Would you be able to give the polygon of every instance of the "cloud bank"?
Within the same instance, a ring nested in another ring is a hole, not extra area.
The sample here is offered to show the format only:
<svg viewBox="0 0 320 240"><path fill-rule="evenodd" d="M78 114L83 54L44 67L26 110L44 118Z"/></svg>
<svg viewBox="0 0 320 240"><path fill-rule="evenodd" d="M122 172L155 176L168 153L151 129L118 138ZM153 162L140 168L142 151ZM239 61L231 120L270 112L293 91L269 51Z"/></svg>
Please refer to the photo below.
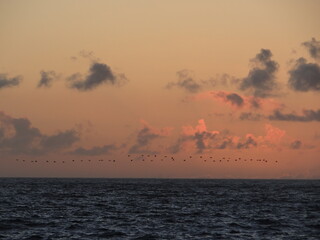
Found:
<svg viewBox="0 0 320 240"><path fill-rule="evenodd" d="M265 130L266 134L263 136L255 136L249 133L242 137L230 134L230 132L226 131L208 131L205 123L203 119L199 119L197 127L187 126L182 127L182 132L176 143L169 148L171 153L187 152L194 151L197 153L202 153L209 152L216 149L247 149L260 147L261 148L279 148L279 145L286 133L285 131L275 127L270 124L265 124Z"/></svg>
<svg viewBox="0 0 320 240"><path fill-rule="evenodd" d="M63 131L52 135L48 135L41 133L39 129L32 126L30 121L26 118L14 118L9 116L2 112L0 112L0 152L12 154L41 154L60 151L66 149L70 147L79 140L79 135L74 129Z"/></svg>
<svg viewBox="0 0 320 240"><path fill-rule="evenodd" d="M279 110L275 110L272 115L268 116L268 117L270 120L285 121L301 122L320 121L320 110L303 110L302 115L299 115L295 113L283 113Z"/></svg>

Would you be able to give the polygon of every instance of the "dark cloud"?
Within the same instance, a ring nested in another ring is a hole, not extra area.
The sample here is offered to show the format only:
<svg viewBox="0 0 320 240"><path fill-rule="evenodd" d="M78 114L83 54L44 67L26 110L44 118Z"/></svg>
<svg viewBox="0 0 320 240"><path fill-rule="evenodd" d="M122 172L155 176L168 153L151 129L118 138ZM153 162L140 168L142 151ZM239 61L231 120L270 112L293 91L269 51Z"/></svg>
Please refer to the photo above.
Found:
<svg viewBox="0 0 320 240"><path fill-rule="evenodd" d="M230 138L225 138L227 139L223 139L221 143L217 145L217 147L215 148L220 149L226 149L227 147L232 145L232 139Z"/></svg>
<svg viewBox="0 0 320 240"><path fill-rule="evenodd" d="M168 83L166 87L169 89L176 86L185 90L188 92L193 93L200 91L202 87L201 84L202 83L197 82L191 75L190 71L186 70L182 70L177 72L178 80L177 82L172 82Z"/></svg>
<svg viewBox="0 0 320 240"><path fill-rule="evenodd" d="M258 114L259 113L246 112L242 112L239 117L240 120L244 120L257 121L261 120L265 118L264 115Z"/></svg>
<svg viewBox="0 0 320 240"><path fill-rule="evenodd" d="M197 153L201 153L205 150L214 148L221 149L220 146L214 147L209 145L208 141L215 139L219 133L217 132L201 131L203 132L196 132L192 135L186 135L180 136L175 144L169 148L170 152L173 153L177 153L181 151L182 147L185 142L192 141L195 143L195 148L196 146Z"/></svg>
<svg viewBox="0 0 320 240"><path fill-rule="evenodd" d="M207 143L206 145L205 141L210 139L214 139L217 134L218 133L207 132L209 131L205 131L201 132L196 132L192 138L195 142L197 150L198 153L202 153L204 150L208 148Z"/></svg>
<svg viewBox="0 0 320 240"><path fill-rule="evenodd" d="M79 138L78 133L74 130L65 130L67 131L57 133L57 134L50 136L43 136L41 142L40 141L41 146L45 149L60 149L67 148L71 146L76 142L80 139Z"/></svg>
<svg viewBox="0 0 320 240"><path fill-rule="evenodd" d="M68 130L64 132L60 132L56 134L50 136L42 134L38 128L33 127L28 119L24 118L14 118L7 115L0 111L0 152L4 152L14 154L41 154L55 151L64 149L69 147L75 142L79 140L77 132L73 130Z"/></svg>
<svg viewBox="0 0 320 240"><path fill-rule="evenodd" d="M22 79L22 77L21 76L17 76L12 78L8 78L6 74L0 74L0 89L5 88L17 86L21 83Z"/></svg>
<svg viewBox="0 0 320 240"><path fill-rule="evenodd" d="M240 82L240 90L248 91L255 96L260 97L267 97L273 95L275 90L276 90L277 86L275 79L275 74L279 67L278 63L272 60L271 61L272 54L270 50L266 49L261 49L260 53L258 53L252 61L255 65L250 71L247 77L243 78Z"/></svg>
<svg viewBox="0 0 320 240"><path fill-rule="evenodd" d="M170 153L175 154L179 152L180 152L181 148L183 144L186 140L186 138L185 137L182 137L178 138L175 144L169 147L169 149Z"/></svg>
<svg viewBox="0 0 320 240"><path fill-rule="evenodd" d="M231 102L233 105L237 105L238 107L242 106L244 102L243 98L239 95L235 93L233 93L226 95L226 97L227 101Z"/></svg>
<svg viewBox="0 0 320 240"><path fill-rule="evenodd" d="M320 110L303 110L301 115L294 112L290 113L284 113L279 109L275 109L271 115L265 115L257 113L249 112L242 112L239 117L240 120L258 121L268 119L272 121L286 121L299 122L303 122L320 121Z"/></svg>
<svg viewBox="0 0 320 240"><path fill-rule="evenodd" d="M318 64L314 63L309 63L303 58L299 58L293 68L288 72L290 77L288 83L291 88L296 91L300 91L304 92L311 91L320 91L320 67Z"/></svg>
<svg viewBox="0 0 320 240"><path fill-rule="evenodd" d="M311 57L317 60L320 60L320 41L318 41L314 38L313 38L309 41L303 42L302 45L306 47L308 50Z"/></svg>
<svg viewBox="0 0 320 240"><path fill-rule="evenodd" d="M139 131L136 139L136 143L130 148L128 152L131 153L155 153L157 152L148 149L148 148L152 141L158 138L169 135L167 134L168 129L164 129L158 130L151 127L146 124L144 124L143 128Z"/></svg>
<svg viewBox="0 0 320 240"><path fill-rule="evenodd" d="M268 116L270 120L285 121L305 122L316 121L320 121L320 110L315 110L317 111L311 110L303 110L302 115L298 115L294 113L289 113L287 114L283 113L279 110L275 110L272 115Z"/></svg>
<svg viewBox="0 0 320 240"><path fill-rule="evenodd" d="M41 71L40 73L41 77L37 86L39 88L43 87L47 87L47 88L51 87L52 83L55 79L57 79L58 76L57 75L54 71Z"/></svg>
<svg viewBox="0 0 320 240"><path fill-rule="evenodd" d="M30 121L24 118L12 118L8 116L3 113L0 113L0 120L1 124L2 136L0 140L0 151L10 152L15 153L26 153L28 154L35 153L37 149L35 144L40 141L42 137L42 135L39 129L32 127Z"/></svg>
<svg viewBox="0 0 320 240"><path fill-rule="evenodd" d="M247 149L251 147L255 147L257 146L257 142L250 136L248 136L245 141L241 143L240 141L237 145L238 150L239 149Z"/></svg>
<svg viewBox="0 0 320 240"><path fill-rule="evenodd" d="M69 153L78 155L95 156L100 155L107 154L116 149L116 146L112 144L108 144L110 145L98 146L96 146L89 149L81 148L83 147L78 148L71 152Z"/></svg>
<svg viewBox="0 0 320 240"><path fill-rule="evenodd" d="M112 72L111 68L107 65L102 63L94 62L90 67L88 75L84 77L79 74L80 73L74 74L67 79L70 83L70 88L74 88L81 91L87 91L92 90L102 84L119 85L123 84L127 80L124 74L121 74L117 76Z"/></svg>
<svg viewBox="0 0 320 240"><path fill-rule="evenodd" d="M296 140L294 141L290 144L290 148L293 149L300 149L302 145L302 142L300 140Z"/></svg>

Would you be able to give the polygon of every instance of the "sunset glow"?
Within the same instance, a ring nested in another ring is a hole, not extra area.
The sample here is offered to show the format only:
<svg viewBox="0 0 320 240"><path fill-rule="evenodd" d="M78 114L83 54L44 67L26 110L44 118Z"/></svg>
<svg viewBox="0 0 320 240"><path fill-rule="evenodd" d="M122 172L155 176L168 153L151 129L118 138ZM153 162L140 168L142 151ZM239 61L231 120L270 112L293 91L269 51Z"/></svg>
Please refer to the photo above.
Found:
<svg viewBox="0 0 320 240"><path fill-rule="evenodd" d="M77 177L198 178L294 178L320 179L320 1L313 0L253 1L223 0L184 1L131 1L127 0L93 1L22 1L0 1L0 26L1 32L0 55L0 177Z"/></svg>

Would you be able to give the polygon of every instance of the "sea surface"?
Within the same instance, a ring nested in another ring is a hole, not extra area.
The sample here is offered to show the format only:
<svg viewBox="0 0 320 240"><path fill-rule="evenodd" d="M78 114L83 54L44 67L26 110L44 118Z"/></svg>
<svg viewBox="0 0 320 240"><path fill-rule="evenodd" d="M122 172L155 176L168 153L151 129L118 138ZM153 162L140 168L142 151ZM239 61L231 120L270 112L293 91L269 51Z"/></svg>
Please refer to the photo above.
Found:
<svg viewBox="0 0 320 240"><path fill-rule="evenodd" d="M320 180L211 180L157 179L63 179L1 178L0 183L0 239L143 239L147 240L158 239L281 239L295 240L320 239Z"/></svg>

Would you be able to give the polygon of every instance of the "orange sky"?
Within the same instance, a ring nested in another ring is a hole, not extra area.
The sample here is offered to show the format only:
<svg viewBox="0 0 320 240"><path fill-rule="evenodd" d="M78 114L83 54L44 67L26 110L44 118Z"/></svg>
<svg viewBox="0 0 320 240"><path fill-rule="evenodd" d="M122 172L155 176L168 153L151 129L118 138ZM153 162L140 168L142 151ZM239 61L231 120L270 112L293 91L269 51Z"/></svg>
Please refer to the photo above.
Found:
<svg viewBox="0 0 320 240"><path fill-rule="evenodd" d="M164 177L219 178L320 178L320 28L319 1L286 0L282 1L231 1L177 1L110 1L14 1L0 1L0 176L83 177ZM157 158L142 162L141 154L157 154ZM268 159L267 163L243 161L250 158L257 159ZM98 159L117 159L116 163L98 163ZM176 161L160 161L164 155L175 157ZM213 159L223 160L219 166ZM241 163L233 160L242 157ZM81 159L88 162L80 163Z"/></svg>

